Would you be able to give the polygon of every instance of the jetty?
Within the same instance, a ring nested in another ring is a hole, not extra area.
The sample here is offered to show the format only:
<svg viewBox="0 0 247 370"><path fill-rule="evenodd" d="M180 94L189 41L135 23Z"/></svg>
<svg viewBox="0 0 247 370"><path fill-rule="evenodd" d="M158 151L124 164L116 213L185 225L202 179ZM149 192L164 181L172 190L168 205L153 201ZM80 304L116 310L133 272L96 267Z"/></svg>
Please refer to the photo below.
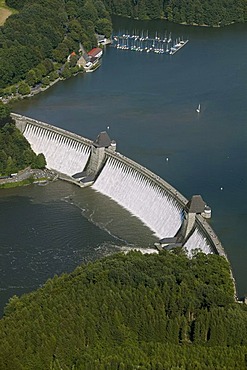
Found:
<svg viewBox="0 0 247 370"><path fill-rule="evenodd" d="M188 43L189 40L184 41L182 40L181 40L172 47L171 48L169 52L170 55L173 55Z"/></svg>

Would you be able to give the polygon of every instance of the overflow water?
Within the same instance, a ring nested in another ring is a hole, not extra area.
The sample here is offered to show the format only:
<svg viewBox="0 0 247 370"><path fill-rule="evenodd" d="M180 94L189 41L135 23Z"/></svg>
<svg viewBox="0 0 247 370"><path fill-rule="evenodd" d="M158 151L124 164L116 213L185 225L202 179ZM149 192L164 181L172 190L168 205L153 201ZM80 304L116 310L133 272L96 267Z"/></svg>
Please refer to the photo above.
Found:
<svg viewBox="0 0 247 370"><path fill-rule="evenodd" d="M246 294L246 270L247 250L244 230L247 220L246 190L247 186L247 127L246 123L247 109L246 101L247 91L247 49L245 49L247 25L234 25L221 29L215 29L180 26L161 21L143 22L114 18L115 31L137 29L171 33L173 37L180 36L189 40L188 44L173 56L150 53L139 53L107 47L104 53L101 67L93 73L88 73L57 84L45 92L30 99L15 103L13 111L54 125L93 140L109 125L109 136L117 142L117 151L136 161L166 180L188 199L194 194L200 194L212 209L211 225L221 240L232 266L239 296ZM73 269L75 265L122 248L127 249L136 245L143 247L152 246L155 239L150 231L139 221L106 197L90 189L79 189L62 181L44 187L34 186L26 188L0 191L0 224L2 235L1 264L5 274L1 284L1 295L3 304L11 294L18 294L33 289L55 274ZM31 274L27 273L28 265L27 260L18 257L19 263L15 266L13 251L23 251L23 256L31 255L36 261ZM28 226L35 221L34 228L41 227L36 235ZM42 259L46 255L45 248L49 248L50 257ZM200 102L201 106L200 115L195 110ZM17 286L16 280L25 288L9 288ZM15 229L16 233L9 233L10 226Z"/></svg>
<svg viewBox="0 0 247 370"><path fill-rule="evenodd" d="M120 162L113 158L109 158L99 176L92 187L96 190L108 196L116 201L135 215L141 220L154 232L158 239L165 237L173 237L179 229L182 223L182 208L175 199L160 187L156 185L134 169Z"/></svg>
<svg viewBox="0 0 247 370"><path fill-rule="evenodd" d="M65 137L62 135L45 129L41 127L31 125L28 123L23 133L27 140L32 143L32 147L35 153L43 153L46 159L47 167L70 176L74 174L83 170L86 164L89 157L90 148L75 140Z"/></svg>

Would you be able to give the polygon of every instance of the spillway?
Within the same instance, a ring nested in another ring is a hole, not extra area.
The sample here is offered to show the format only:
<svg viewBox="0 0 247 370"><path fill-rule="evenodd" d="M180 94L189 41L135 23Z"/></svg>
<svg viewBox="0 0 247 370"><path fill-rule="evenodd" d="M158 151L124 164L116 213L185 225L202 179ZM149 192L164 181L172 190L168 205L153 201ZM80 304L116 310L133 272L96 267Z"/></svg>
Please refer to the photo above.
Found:
<svg viewBox="0 0 247 370"><path fill-rule="evenodd" d="M108 196L141 220L147 226L151 229L158 238L167 237L173 237L180 228L182 221L182 215L183 211L182 207L176 199L170 195L168 191L158 185L134 168L128 166L117 159L109 157L93 186L95 190Z"/></svg>
<svg viewBox="0 0 247 370"><path fill-rule="evenodd" d="M189 256L192 256L193 252L193 250L200 249L206 254L214 253L212 248L208 242L207 238L204 236L202 232L201 232L196 228L190 237L184 245L184 248L186 248Z"/></svg>
<svg viewBox="0 0 247 370"><path fill-rule="evenodd" d="M78 172L83 171L90 155L90 147L75 139L67 137L57 132L42 127L27 123L23 133L25 137L29 142L33 150L37 154L42 152L45 156L47 164L47 168L52 169L70 176Z"/></svg>

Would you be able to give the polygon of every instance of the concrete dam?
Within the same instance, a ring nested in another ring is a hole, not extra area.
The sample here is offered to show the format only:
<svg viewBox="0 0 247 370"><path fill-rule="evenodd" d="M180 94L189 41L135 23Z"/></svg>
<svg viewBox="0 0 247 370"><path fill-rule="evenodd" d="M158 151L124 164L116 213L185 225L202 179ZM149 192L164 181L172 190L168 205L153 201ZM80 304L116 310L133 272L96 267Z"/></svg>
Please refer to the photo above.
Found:
<svg viewBox="0 0 247 370"><path fill-rule="evenodd" d="M43 153L47 163L47 168L54 170L58 173L59 178L72 182L81 187L90 186L97 192L99 192L112 199L142 221L154 234L157 238L156 247L170 249L176 246L185 247L190 256L194 249L201 249L205 254L214 253L227 257L218 238L206 220L211 214L211 210L199 195L194 195L189 201L173 187L161 178L142 166L116 151L116 143L110 139L107 132L101 132L96 139L92 141L70 132L36 120L13 113L12 115L17 127L23 134L36 154Z"/></svg>

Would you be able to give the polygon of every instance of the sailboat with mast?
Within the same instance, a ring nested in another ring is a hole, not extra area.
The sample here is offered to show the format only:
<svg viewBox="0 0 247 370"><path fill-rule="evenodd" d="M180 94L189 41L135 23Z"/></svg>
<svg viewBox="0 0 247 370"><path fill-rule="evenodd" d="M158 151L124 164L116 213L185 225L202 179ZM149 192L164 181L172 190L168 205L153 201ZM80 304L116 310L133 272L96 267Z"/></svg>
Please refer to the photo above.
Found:
<svg viewBox="0 0 247 370"><path fill-rule="evenodd" d="M197 113L200 113L201 109L201 105L199 104L196 110Z"/></svg>

